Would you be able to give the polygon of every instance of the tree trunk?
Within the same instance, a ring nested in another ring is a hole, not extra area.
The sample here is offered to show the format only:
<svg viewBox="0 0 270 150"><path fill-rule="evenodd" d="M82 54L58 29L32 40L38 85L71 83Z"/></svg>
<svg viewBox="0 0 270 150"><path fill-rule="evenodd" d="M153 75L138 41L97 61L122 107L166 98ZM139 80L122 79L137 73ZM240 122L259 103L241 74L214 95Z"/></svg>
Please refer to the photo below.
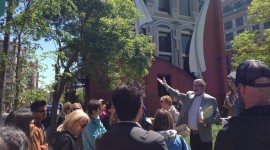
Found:
<svg viewBox="0 0 270 150"><path fill-rule="evenodd" d="M3 52L0 56L0 68L1 66L0 73L0 117L2 117L2 105L4 100L3 99L4 95L4 91L5 87L4 86L5 80L6 66L8 50L10 37L10 31L12 19L12 17L14 6L13 0L8 0L8 5L6 13L7 13L6 22L6 28L4 36L3 47ZM0 124L2 120L3 119L0 119Z"/></svg>
<svg viewBox="0 0 270 150"><path fill-rule="evenodd" d="M15 95L14 104L14 108L12 109L17 110L18 107L20 87L19 89L20 82L19 73L20 60L21 44L21 37L19 34L18 39L18 47L16 53L16 57L17 61L16 59L17 64L16 62L15 78Z"/></svg>

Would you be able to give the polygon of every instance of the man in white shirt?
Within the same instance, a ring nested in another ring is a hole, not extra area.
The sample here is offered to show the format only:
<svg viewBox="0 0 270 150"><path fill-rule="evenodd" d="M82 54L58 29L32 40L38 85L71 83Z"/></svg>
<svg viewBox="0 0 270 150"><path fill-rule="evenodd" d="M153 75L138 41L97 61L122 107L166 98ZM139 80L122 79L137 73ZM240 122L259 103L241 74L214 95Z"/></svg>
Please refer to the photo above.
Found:
<svg viewBox="0 0 270 150"><path fill-rule="evenodd" d="M189 91L186 93L182 93L174 89L167 84L165 78L161 79L157 78L157 79L166 89L168 93L175 97L179 100L181 100L183 104L180 113L176 127L183 124L187 124L191 130L190 135L190 145L192 150L212 150L212 124L220 122L220 116L216 100L215 98L205 93L206 83L201 79L195 79L193 83L193 91ZM203 115L199 115L202 113L203 111Z"/></svg>

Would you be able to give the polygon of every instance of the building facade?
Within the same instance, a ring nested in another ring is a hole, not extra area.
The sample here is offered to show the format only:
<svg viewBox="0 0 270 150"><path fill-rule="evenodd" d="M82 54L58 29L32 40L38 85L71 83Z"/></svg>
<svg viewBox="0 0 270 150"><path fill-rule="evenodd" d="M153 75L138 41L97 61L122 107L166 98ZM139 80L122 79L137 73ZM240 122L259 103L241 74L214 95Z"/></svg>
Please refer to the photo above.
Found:
<svg viewBox="0 0 270 150"><path fill-rule="evenodd" d="M206 92L216 97L220 106L222 105L227 88L226 69L226 65L222 25L221 14L221 2L216 0L143 0L134 0L135 5L142 14L144 14L144 18L136 22L136 31L152 36L152 42L156 43L156 48L154 52L155 59L149 69L149 73L145 78L145 92L144 105L146 106L148 115L153 116L156 110L160 107L159 100L161 96L167 94L164 88L157 82L157 78L161 78L165 77L169 84L173 87L184 93L192 89L193 80L197 78L203 78L207 84ZM86 99L97 98L101 98L105 100L110 100L110 92L101 89L97 89L92 80L86 88L87 93Z"/></svg>
<svg viewBox="0 0 270 150"><path fill-rule="evenodd" d="M222 16L224 35L224 39L225 45L226 55L227 73L230 73L231 69L231 57L233 53L232 47L230 42L239 34L245 31L256 31L258 35L259 36L263 36L264 29L270 28L270 21L260 24L253 24L249 22L247 10L249 5L251 4L252 0L221 0L222 6Z"/></svg>
<svg viewBox="0 0 270 150"><path fill-rule="evenodd" d="M11 106L14 99L15 81L16 72L15 71L16 65L18 60L17 59L17 45L16 40L11 41L13 42L9 42L8 55L8 59L9 61L7 67L6 67L4 83L4 101L3 101L6 106ZM30 62L29 65L30 74L28 78L29 79L28 83L27 83L24 85L25 89L29 89L32 90L38 88L38 62ZM23 57L26 53L26 49L22 49L19 55L21 55L18 57ZM3 40L0 40L0 45L2 48L3 42Z"/></svg>

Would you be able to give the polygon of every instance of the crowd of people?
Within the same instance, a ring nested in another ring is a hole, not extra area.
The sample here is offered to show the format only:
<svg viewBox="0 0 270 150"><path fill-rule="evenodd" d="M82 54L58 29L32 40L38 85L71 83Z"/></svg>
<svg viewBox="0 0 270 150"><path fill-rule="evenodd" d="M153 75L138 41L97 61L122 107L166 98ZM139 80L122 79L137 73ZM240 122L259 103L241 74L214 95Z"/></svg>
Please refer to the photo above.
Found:
<svg viewBox="0 0 270 150"><path fill-rule="evenodd" d="M206 84L203 79L195 79L193 82L193 90L183 93L167 84L165 78L161 79L157 78L158 82L163 85L170 95L165 95L160 98L160 109L157 110L155 116L151 119L146 117L146 109L143 104L143 88L140 84L132 82L119 85L112 93L112 101L105 102L103 99L93 99L88 102L84 110L80 103L74 103L66 102L57 117L56 122L55 136L53 141L46 139L46 133L42 122L47 116L47 107L45 101L36 101L31 104L31 111L13 111L7 116L4 126L0 128L0 150L45 150L49 149L60 150L155 150L231 150L249 150L253 149L270 150L270 127L270 67L262 61L254 60L247 60L240 64L237 68L236 72L229 74L228 78L230 89L224 101L224 108L228 109L228 116L227 121L223 128L218 132L215 143L213 143L212 130L212 125L220 122L220 113L218 108L216 99L205 92ZM190 137L189 144L185 139L186 134L181 133L187 133Z"/></svg>

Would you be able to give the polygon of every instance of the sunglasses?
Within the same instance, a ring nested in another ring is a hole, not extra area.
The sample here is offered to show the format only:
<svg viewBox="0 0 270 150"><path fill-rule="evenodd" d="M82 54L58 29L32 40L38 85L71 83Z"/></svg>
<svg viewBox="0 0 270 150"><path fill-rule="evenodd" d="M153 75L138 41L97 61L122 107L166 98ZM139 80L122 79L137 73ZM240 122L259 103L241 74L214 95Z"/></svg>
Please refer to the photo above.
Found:
<svg viewBox="0 0 270 150"><path fill-rule="evenodd" d="M86 127L87 124L80 124L80 126L82 129Z"/></svg>
<svg viewBox="0 0 270 150"><path fill-rule="evenodd" d="M82 129L86 127L87 123L87 122L82 120L81 122L80 120L80 124L79 124Z"/></svg>

